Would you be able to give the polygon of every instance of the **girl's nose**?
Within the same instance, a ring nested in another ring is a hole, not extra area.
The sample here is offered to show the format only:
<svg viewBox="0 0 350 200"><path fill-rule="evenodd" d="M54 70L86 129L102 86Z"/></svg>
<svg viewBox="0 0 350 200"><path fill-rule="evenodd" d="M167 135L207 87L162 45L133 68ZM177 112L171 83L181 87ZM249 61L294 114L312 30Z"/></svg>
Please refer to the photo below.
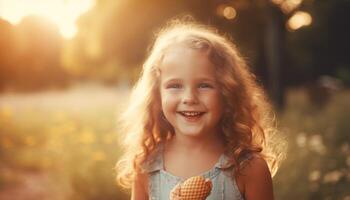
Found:
<svg viewBox="0 0 350 200"><path fill-rule="evenodd" d="M192 89L189 89L185 90L182 100L184 104L190 105L197 104L198 102L197 96L195 92L195 91L192 90Z"/></svg>

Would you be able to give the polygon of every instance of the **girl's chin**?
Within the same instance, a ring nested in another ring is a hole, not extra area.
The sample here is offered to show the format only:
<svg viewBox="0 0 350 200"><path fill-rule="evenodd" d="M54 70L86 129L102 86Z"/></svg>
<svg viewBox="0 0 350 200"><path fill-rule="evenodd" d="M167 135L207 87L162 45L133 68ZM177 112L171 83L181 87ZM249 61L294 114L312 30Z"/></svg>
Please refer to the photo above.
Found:
<svg viewBox="0 0 350 200"><path fill-rule="evenodd" d="M187 136L194 137L202 135L202 132L198 130L190 130L182 129L181 131L181 128L179 132L178 130L178 133L184 136Z"/></svg>

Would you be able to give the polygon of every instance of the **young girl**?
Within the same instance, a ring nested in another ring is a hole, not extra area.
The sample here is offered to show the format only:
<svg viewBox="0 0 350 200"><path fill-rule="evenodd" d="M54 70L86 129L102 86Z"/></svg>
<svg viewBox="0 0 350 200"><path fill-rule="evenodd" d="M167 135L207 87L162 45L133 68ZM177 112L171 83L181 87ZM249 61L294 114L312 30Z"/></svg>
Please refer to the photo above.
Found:
<svg viewBox="0 0 350 200"><path fill-rule="evenodd" d="M256 83L254 77L249 71L247 66L235 47L230 40L218 34L214 29L191 22L174 21L159 33L151 51L143 67L142 75L133 90L129 105L121 117L124 129L125 136L122 136L125 153L117 164L118 175L117 180L120 185L126 188L132 188L131 199L136 200L151 199L168 200L175 186L194 176L201 176L211 181L212 189L207 199L212 200L226 199L235 200L243 199L250 200L273 200L273 193L271 175L275 174L279 164L281 154L272 143L272 136L275 132L270 115L270 107L262 90Z"/></svg>

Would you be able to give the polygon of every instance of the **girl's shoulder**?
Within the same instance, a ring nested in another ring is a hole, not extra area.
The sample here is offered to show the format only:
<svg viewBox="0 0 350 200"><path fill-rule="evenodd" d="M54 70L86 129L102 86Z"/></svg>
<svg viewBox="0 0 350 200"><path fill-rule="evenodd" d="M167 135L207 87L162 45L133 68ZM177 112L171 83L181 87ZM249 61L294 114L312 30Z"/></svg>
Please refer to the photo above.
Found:
<svg viewBox="0 0 350 200"><path fill-rule="evenodd" d="M240 187L241 191L247 199L255 199L260 197L255 195L269 196L272 196L272 179L269 167L266 161L262 156L253 154L250 157L244 165L240 170L240 172L237 176L237 183Z"/></svg>
<svg viewBox="0 0 350 200"><path fill-rule="evenodd" d="M141 166L142 172L147 174L159 170L161 170L163 166L162 159L163 144L159 144L146 158L146 159L142 165Z"/></svg>
<svg viewBox="0 0 350 200"><path fill-rule="evenodd" d="M133 199L148 199L148 195L149 181L149 174L162 168L161 155L161 148L163 147L157 146L154 151L147 155L145 160L141 165L141 172L136 174L135 177L134 181L135 181L133 192Z"/></svg>
<svg viewBox="0 0 350 200"><path fill-rule="evenodd" d="M143 197L149 196L148 195L148 184L149 186L148 180L149 182L147 174L141 173L139 173L135 175L135 177L132 189L133 194L131 195L135 196L133 197L137 196L139 197L135 199L138 199L142 196L142 199L147 199ZM136 198L132 198L134 199Z"/></svg>
<svg viewBox="0 0 350 200"><path fill-rule="evenodd" d="M251 154L242 166L240 170L241 174L244 176L248 177L253 175L263 175L267 176L267 175L271 177L270 171L268 165L266 161L262 156L255 154ZM252 176L254 177L256 176Z"/></svg>

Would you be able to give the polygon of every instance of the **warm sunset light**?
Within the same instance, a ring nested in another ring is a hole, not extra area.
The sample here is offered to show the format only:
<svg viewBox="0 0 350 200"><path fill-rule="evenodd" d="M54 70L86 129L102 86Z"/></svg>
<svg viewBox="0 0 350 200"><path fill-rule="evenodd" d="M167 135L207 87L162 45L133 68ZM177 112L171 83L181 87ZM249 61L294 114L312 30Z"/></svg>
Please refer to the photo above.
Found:
<svg viewBox="0 0 350 200"><path fill-rule="evenodd" d="M291 30L296 30L304 26L307 26L311 24L312 22L312 18L310 14L306 12L298 11L288 20L287 24L287 28Z"/></svg>
<svg viewBox="0 0 350 200"><path fill-rule="evenodd" d="M49 0L51 1L43 0L0 0L0 17L8 21L13 24L18 24L22 19L22 18L28 15L36 15L41 16L54 22L58 26L61 33L65 38L72 38L76 34L77 30L75 23L79 16L91 8L95 4L95 0Z"/></svg>

